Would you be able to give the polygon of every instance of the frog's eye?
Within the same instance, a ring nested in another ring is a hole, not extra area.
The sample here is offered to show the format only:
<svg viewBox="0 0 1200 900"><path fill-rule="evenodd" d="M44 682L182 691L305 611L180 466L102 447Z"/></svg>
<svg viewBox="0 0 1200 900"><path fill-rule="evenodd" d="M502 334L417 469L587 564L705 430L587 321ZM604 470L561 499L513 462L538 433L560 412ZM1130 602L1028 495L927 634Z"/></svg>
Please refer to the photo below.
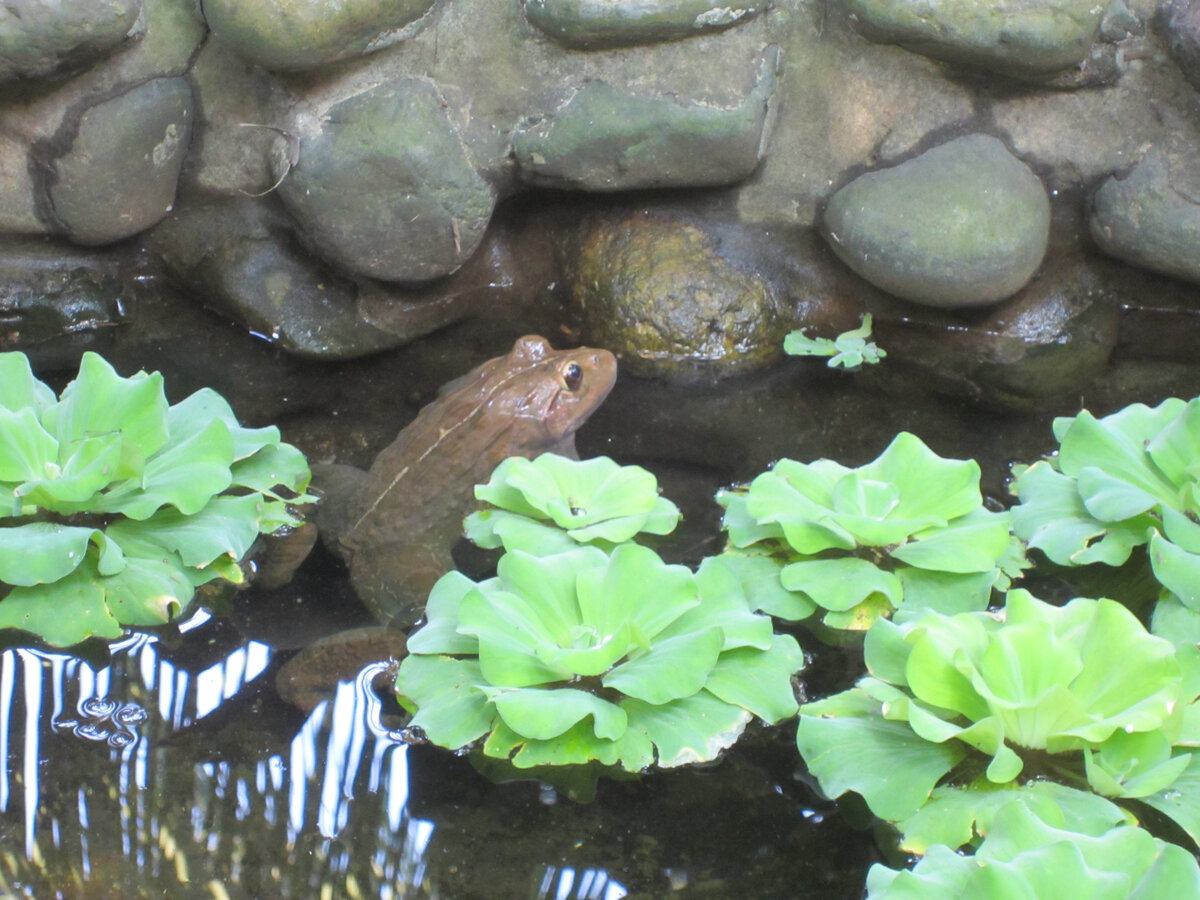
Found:
<svg viewBox="0 0 1200 900"><path fill-rule="evenodd" d="M571 362L563 371L563 380L567 389L573 392L579 388L583 380L583 370L577 363Z"/></svg>

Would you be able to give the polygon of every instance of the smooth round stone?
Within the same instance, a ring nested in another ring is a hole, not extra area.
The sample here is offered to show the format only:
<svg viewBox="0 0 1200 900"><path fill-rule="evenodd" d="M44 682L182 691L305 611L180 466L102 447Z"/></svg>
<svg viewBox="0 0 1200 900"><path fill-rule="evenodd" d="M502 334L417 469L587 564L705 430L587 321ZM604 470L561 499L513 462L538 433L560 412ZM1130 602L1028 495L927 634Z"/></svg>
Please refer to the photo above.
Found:
<svg viewBox="0 0 1200 900"><path fill-rule="evenodd" d="M1151 149L1144 159L1123 177L1109 177L1094 195L1089 226L1094 239L1106 253L1135 265L1200 284L1200 200L1200 167L1195 162L1195 151L1181 153L1159 146Z"/></svg>
<svg viewBox="0 0 1200 900"><path fill-rule="evenodd" d="M871 40L898 44L914 52L950 62L979 67L1018 77L1035 77L1051 75L1081 63L1086 58L1099 29L1106 4L1090 0L961 0L954 2L931 2L927 0L836 0L858 21L860 30Z"/></svg>
<svg viewBox="0 0 1200 900"><path fill-rule="evenodd" d="M136 33L142 6L141 0L10 0L0 6L0 82L21 78L44 77L65 68L77 68L102 58Z"/></svg>
<svg viewBox="0 0 1200 900"><path fill-rule="evenodd" d="M496 200L492 189L476 171L448 115L447 106L437 88L425 78L402 78L336 104L325 115L320 133L302 140L298 163L282 180L278 192L314 250L354 273L390 281L419 282L449 274L463 264L481 242Z"/></svg>
<svg viewBox="0 0 1200 900"><path fill-rule="evenodd" d="M193 101L190 88L184 78L156 78L86 110L80 118L77 133L68 150L53 162L55 176L48 193L62 232L80 244L103 244L133 235L155 224L173 208L180 170L191 136Z"/></svg>
<svg viewBox="0 0 1200 900"><path fill-rule="evenodd" d="M653 4L641 0L525 0L526 15L531 23L563 44L572 48L591 49L677 40L742 23L757 15L766 4L762 2L749 2L732 5L716 3L711 0L659 0Z"/></svg>
<svg viewBox="0 0 1200 900"><path fill-rule="evenodd" d="M1051 207L1041 180L994 137L971 134L934 148L900 165L860 176L833 194L824 215L824 235L837 255L861 277L895 296L932 306L969 307L989 304L1015 294L1030 278L1043 260L1048 240Z"/></svg>
<svg viewBox="0 0 1200 900"><path fill-rule="evenodd" d="M206 0L202 7L210 28L217 39L248 60L273 70L300 70L379 49L399 37L389 33L408 25L425 14L436 0L340 0L336 2L315 2L311 0Z"/></svg>

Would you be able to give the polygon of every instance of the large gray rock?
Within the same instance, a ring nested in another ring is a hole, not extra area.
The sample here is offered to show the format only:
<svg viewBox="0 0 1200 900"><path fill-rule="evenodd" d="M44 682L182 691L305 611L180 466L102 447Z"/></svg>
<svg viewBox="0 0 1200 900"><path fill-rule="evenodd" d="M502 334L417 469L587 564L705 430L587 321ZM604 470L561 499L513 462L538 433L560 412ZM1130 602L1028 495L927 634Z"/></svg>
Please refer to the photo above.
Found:
<svg viewBox="0 0 1200 900"><path fill-rule="evenodd" d="M934 306L959 307L986 305L1015 294L1029 279L1042 261L1049 240L1050 204L1040 179L994 137L977 134L947 142L893 168L866 173L834 193L824 214L823 230L833 250L856 273L887 292L909 300Z"/></svg>
<svg viewBox="0 0 1200 900"><path fill-rule="evenodd" d="M522 179L537 185L606 191L653 187L701 186L734 183L748 176L761 160L770 130L780 57L777 46L768 48L761 63L756 85L735 108L723 108L701 103L682 103L670 96L629 93L600 80L586 83L554 113L517 131L513 150Z"/></svg>
<svg viewBox="0 0 1200 900"><path fill-rule="evenodd" d="M173 207L179 171L190 140L193 106L190 88L183 78L153 79L114 98L94 105L82 114L75 138L66 151L54 161L49 197L53 212L64 233L81 244L104 244L138 233L160 220Z"/></svg>
<svg viewBox="0 0 1200 900"><path fill-rule="evenodd" d="M354 273L380 279L409 282L430 280L454 271L468 259L481 240L495 204L495 192L479 175L447 113L447 104L436 86L426 78L402 78L369 90L333 106L325 116L319 133L303 138L298 163L283 179L278 192L300 225L307 240L317 252Z"/></svg>
<svg viewBox="0 0 1200 900"><path fill-rule="evenodd" d="M141 30L141 0L10 0L0 6L0 82L21 78L42 78L64 69L81 67L101 58L126 41L137 37Z"/></svg>
<svg viewBox="0 0 1200 900"><path fill-rule="evenodd" d="M1185 151L1156 145L1127 175L1109 177L1094 195L1090 229L1093 237L1105 252L1135 265L1200 284L1200 168L1195 161L1195 150Z"/></svg>
<svg viewBox="0 0 1200 900"><path fill-rule="evenodd" d="M1083 62L1099 29L1104 4L1092 0L959 0L950 4L922 0L837 0L857 21L862 32L872 40L898 44L923 55L1021 77L1052 75Z"/></svg>
<svg viewBox="0 0 1200 900"><path fill-rule="evenodd" d="M403 37L402 29L425 14L436 0L342 0L338 2L314 2L310 0L206 0L203 6L205 16L215 37L248 60L273 70L300 70L378 49Z"/></svg>
<svg viewBox="0 0 1200 900"><path fill-rule="evenodd" d="M767 4L761 0L731 6L708 0L661 0L650 5L641 0L525 0L524 5L529 21L566 46L585 49L593 49L680 39L736 25L759 13Z"/></svg>
<svg viewBox="0 0 1200 900"><path fill-rule="evenodd" d="M1162 24L1171 55L1193 87L1200 89L1200 2L1196 0L1165 0L1162 9Z"/></svg>

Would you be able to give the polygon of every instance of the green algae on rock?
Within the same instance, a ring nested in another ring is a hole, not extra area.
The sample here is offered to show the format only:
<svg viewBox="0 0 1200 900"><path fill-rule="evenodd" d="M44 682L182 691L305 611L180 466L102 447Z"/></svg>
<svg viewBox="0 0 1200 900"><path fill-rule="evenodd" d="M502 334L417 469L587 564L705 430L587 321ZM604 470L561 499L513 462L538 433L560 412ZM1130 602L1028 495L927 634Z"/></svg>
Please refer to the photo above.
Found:
<svg viewBox="0 0 1200 900"><path fill-rule="evenodd" d="M966 307L990 304L1016 293L1037 270L1048 246L1050 203L1040 179L995 137L976 133L945 143L893 168L866 173L838 190L830 200L824 216L824 232L835 253L856 273L887 292L918 303L947 307Z"/></svg>
<svg viewBox="0 0 1200 900"><path fill-rule="evenodd" d="M453 272L472 254L482 238L495 204L494 190L479 176L449 116L439 88L426 78L405 78L391 81L334 105L324 117L319 133L304 138L298 162L282 180L278 192L313 247L325 257L360 275L386 280L412 282L425 281Z"/></svg>
<svg viewBox="0 0 1200 900"><path fill-rule="evenodd" d="M734 183L747 177L760 163L771 129L780 58L778 47L769 47L762 58L756 85L732 108L680 102L667 94L649 95L624 92L601 80L586 83L552 114L518 129L512 149L523 180L539 186L606 191L653 187L708 186Z"/></svg>
<svg viewBox="0 0 1200 900"><path fill-rule="evenodd" d="M721 5L713 0L659 0L653 3L634 0L525 0L525 11L530 22L561 43L571 48L594 49L676 40L740 24L758 14L767 4L763 2L750 2L735 6Z"/></svg>
<svg viewBox="0 0 1200 900"><path fill-rule="evenodd" d="M204 14L216 39L229 46L246 59L272 70L300 70L373 51L402 37L397 32L420 18L433 6L434 0L352 0L335 3L314 3L309 0L271 0L264 2L249 0L205 0Z"/></svg>
<svg viewBox="0 0 1200 900"><path fill-rule="evenodd" d="M779 358L785 325L777 311L773 287L748 265L743 269L723 251L721 239L708 228L667 218L635 214L622 218L595 217L584 226L571 282L575 300L583 309L586 340L614 350L626 370L637 374L687 378L718 373L729 374L757 369Z"/></svg>
<svg viewBox="0 0 1200 900"><path fill-rule="evenodd" d="M1085 59L1098 31L1105 5L1091 0L1010 0L1001 4L990 0L962 0L952 3L930 3L925 0L838 0L871 41L899 44L909 50L941 60L978 67L1016 77L1048 77L1079 64Z"/></svg>

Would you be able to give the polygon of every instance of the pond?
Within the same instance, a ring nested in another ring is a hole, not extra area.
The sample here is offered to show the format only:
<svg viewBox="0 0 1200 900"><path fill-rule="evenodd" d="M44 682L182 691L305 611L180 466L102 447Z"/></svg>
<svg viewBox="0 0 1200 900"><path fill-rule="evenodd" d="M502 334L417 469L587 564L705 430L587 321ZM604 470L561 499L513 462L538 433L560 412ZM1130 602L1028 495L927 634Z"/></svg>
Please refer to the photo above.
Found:
<svg viewBox="0 0 1200 900"><path fill-rule="evenodd" d="M575 802L561 789L531 782L493 783L477 771L470 758L403 740L397 713L370 685L377 670L367 670L307 715L280 700L274 677L287 658L320 636L367 622L336 562L317 552L283 590L243 590L220 616L203 611L172 629L68 654L6 644L0 663L0 895L16 897L399 898L614 900L618 898L861 897L866 870L874 862L902 863L864 809L823 799L803 772L790 723L753 729L717 764L599 782L592 802ZM693 563L719 546L719 510L710 498L722 486L749 479L782 456L860 464L875 456L900 429L915 432L941 455L980 460L985 495L1002 504L1009 465L1050 451L1052 415L1198 393L1196 369L1171 363L1117 365L1080 397L1064 398L1059 409L1017 415L929 393L920 371L833 372L817 361L791 359L764 372L715 383L666 384L622 375L611 397L578 435L581 457L604 454L649 468L684 512L684 525L657 549L669 560ZM275 411L285 436L315 458L364 463L442 382L480 360L504 352L526 323L494 320L462 324L398 352L338 365L298 362L237 334L227 336L237 360L205 346L229 371L254 372L254 394L292 400ZM801 683L810 700L843 689L861 674L861 655L853 648L830 648L793 625L808 659ZM201 368L167 348L144 346L138 366L163 369L171 394L189 391Z"/></svg>

